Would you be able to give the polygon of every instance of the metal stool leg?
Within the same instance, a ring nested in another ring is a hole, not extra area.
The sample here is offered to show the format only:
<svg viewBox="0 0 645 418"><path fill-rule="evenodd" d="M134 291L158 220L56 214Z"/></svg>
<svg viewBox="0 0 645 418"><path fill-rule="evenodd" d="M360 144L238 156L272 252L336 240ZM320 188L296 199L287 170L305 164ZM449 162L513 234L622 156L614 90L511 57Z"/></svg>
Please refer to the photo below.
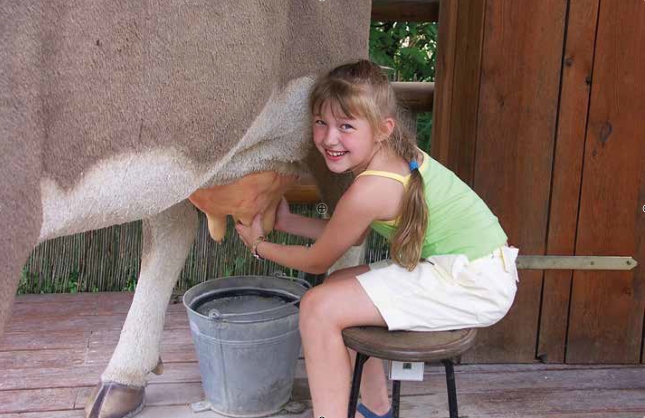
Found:
<svg viewBox="0 0 645 418"><path fill-rule="evenodd" d="M447 386L448 394L449 410L449 414L450 418L459 418L458 415L457 397L456 390L455 377L454 372L453 363L451 359L441 360L445 367Z"/></svg>
<svg viewBox="0 0 645 418"><path fill-rule="evenodd" d="M392 393L392 402L393 418L399 418L399 414L400 394L400 386L401 382L398 380L394 380L393 382Z"/></svg>
<svg viewBox="0 0 645 418"><path fill-rule="evenodd" d="M370 358L367 355L357 352L351 390L348 408L348 418L354 418L356 411L360 386L364 363Z"/></svg>

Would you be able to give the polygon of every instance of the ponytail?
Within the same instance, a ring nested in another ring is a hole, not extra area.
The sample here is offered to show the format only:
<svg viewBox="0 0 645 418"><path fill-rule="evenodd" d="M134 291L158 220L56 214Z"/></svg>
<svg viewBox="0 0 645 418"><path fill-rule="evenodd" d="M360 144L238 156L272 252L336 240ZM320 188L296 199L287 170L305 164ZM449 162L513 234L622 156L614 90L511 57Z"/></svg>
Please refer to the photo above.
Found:
<svg viewBox="0 0 645 418"><path fill-rule="evenodd" d="M399 220L395 230L390 239L391 243L390 256L394 262L410 271L414 269L421 258L422 247L424 240L428 222L428 210L425 195L425 185L419 169L415 167L411 173L401 204ZM410 140L406 130L400 127L393 134L391 141L397 153L408 161L417 161L416 144Z"/></svg>

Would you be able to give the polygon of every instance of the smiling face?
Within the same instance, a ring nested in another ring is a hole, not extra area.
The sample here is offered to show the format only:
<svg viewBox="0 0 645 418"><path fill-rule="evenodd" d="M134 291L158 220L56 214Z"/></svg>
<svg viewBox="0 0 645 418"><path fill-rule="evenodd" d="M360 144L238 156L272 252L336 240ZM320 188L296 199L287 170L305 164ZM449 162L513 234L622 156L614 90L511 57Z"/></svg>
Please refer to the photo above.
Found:
<svg viewBox="0 0 645 418"><path fill-rule="evenodd" d="M374 132L367 119L360 117L350 118L343 114L342 110L336 106L332 107L329 103L325 103L318 114L312 115L314 144L325 159L327 166L332 172L341 173L350 170L356 174L366 169L373 157L379 149L379 145L375 137Z"/></svg>

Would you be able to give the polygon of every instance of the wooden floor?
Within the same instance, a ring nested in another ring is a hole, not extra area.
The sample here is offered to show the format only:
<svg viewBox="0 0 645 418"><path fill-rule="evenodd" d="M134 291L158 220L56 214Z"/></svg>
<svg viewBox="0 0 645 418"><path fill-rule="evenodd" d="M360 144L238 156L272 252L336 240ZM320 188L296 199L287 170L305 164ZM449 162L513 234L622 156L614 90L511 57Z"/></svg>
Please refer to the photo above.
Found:
<svg viewBox="0 0 645 418"><path fill-rule="evenodd" d="M7 331L0 341L0 418L60 418L83 417L82 408L91 389L97 382L111 355L133 295L126 293L65 295L33 295L18 297ZM598 418L640 418L645 416L645 368L630 365L613 366L510 365L460 365L455 368L461 417ZM162 345L165 374L151 377L146 394L147 406L139 417L205 418L220 417L212 412L193 414L188 405L203 399L200 376L183 305L179 302L169 305ZM447 417L447 400L442 369L428 364L423 382L402 382L401 418ZM304 364L300 358L292 398L311 406ZM297 415L275 415L279 417L303 418L311 416L311 409Z"/></svg>

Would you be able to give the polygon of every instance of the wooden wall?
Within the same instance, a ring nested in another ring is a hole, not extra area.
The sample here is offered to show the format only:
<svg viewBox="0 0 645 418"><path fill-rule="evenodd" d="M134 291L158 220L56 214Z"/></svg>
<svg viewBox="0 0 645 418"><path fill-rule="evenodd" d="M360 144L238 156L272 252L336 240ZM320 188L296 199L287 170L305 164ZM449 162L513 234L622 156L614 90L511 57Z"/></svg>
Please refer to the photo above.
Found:
<svg viewBox="0 0 645 418"><path fill-rule="evenodd" d="M471 362L530 362L537 361L577 363L637 363L642 361L645 264L645 53L645 3L641 0L610 1L589 0L448 0L441 2L432 156L453 170L487 202L507 232L510 244L520 248L520 254L543 255L618 255L634 257L641 265L630 272L548 271L522 270L515 304L504 320L482 332L476 349L463 360Z"/></svg>

